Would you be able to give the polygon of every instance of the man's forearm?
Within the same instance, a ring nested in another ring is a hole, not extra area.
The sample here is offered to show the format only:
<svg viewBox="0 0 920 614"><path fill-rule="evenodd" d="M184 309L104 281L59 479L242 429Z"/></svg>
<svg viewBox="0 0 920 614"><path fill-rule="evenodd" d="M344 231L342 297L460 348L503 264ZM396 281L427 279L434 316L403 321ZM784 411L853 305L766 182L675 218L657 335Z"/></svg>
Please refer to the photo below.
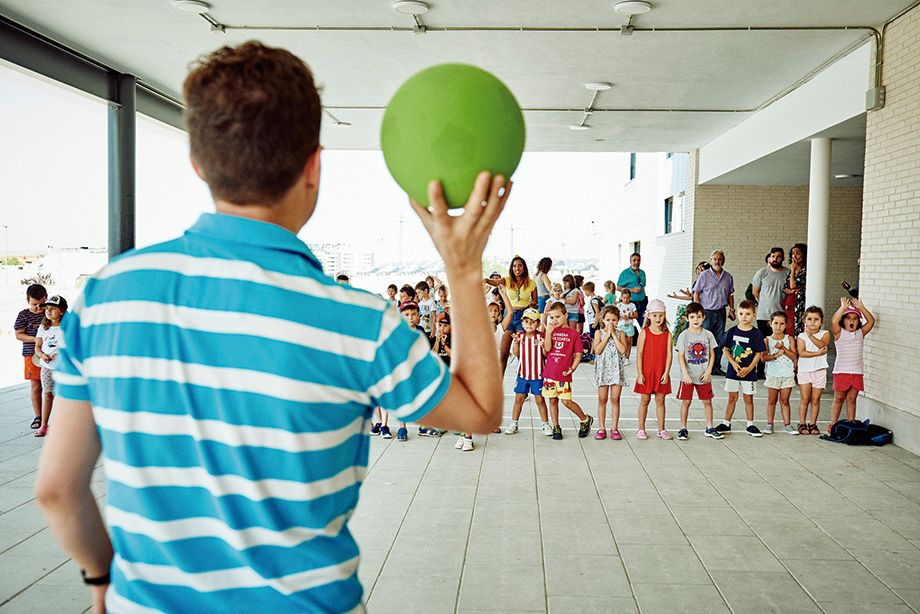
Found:
<svg viewBox="0 0 920 614"><path fill-rule="evenodd" d="M483 303L480 288L480 278L478 272L468 273L446 271L452 287L453 322L452 326L454 337L452 361L452 369L453 375L463 381L480 407L500 413L502 409L502 393L498 354L493 333L490 329L486 307Z"/></svg>
<svg viewBox="0 0 920 614"><path fill-rule="evenodd" d="M49 523L50 528L63 548L68 552L85 572L88 577L96 578L108 574L113 556L113 548L105 527L97 502L91 490L87 488L41 497L40 505Z"/></svg>

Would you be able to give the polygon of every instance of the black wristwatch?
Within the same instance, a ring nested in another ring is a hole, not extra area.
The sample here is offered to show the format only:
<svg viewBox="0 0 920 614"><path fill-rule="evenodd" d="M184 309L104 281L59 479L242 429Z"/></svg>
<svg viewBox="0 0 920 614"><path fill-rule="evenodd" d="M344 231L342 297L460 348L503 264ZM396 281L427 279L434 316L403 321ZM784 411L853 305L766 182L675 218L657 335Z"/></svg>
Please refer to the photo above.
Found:
<svg viewBox="0 0 920 614"><path fill-rule="evenodd" d="M87 585L99 586L100 585L107 585L111 583L110 573L106 573L105 575L94 578L87 577L84 569L81 569L80 571L83 582Z"/></svg>

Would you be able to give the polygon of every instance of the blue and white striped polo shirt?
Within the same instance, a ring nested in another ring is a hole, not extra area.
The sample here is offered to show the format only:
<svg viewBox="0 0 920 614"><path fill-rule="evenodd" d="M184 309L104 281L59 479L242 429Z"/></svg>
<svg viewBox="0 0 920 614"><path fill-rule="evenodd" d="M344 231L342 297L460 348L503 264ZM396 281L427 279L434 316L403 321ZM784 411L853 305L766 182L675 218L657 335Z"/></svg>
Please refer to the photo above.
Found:
<svg viewBox="0 0 920 614"><path fill-rule="evenodd" d="M106 515L115 551L108 605L111 612L361 612L363 591L357 578L358 548L347 527L367 465L369 443L366 424L375 405L394 413L402 421L418 421L445 396L451 377L420 334L411 330L385 300L326 278L316 258L294 234L275 225L219 214L206 214L180 238L118 257L87 283L83 296L63 323L67 344L60 354L56 393L62 397L91 401L102 444L107 485Z"/></svg>

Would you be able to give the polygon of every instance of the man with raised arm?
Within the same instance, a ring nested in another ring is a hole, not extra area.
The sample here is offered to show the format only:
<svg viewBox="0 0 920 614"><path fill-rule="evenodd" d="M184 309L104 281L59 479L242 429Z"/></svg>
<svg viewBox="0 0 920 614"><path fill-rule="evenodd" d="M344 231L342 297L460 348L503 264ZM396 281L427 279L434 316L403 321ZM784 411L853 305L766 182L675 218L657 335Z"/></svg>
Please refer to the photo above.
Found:
<svg viewBox="0 0 920 614"><path fill-rule="evenodd" d="M181 238L116 257L90 281L64 328L66 348L61 351L55 424L43 449L36 489L38 499L58 540L77 562L92 589L95 611L140 612L362 612L358 546L348 530L368 461L367 422L377 406L400 419L465 432L489 433L501 423L502 395L498 360L481 293L481 255L511 189L504 177L480 173L463 215L450 217L439 183L429 186L430 210L413 204L443 258L452 289L453 373L431 351L425 338L410 329L384 299L336 282L323 274L319 261L296 235L314 214L320 182L320 100L309 68L291 53L252 42L216 51L195 66L183 85L192 164L212 193L217 212L204 214ZM101 451L106 481L106 528L89 483Z"/></svg>

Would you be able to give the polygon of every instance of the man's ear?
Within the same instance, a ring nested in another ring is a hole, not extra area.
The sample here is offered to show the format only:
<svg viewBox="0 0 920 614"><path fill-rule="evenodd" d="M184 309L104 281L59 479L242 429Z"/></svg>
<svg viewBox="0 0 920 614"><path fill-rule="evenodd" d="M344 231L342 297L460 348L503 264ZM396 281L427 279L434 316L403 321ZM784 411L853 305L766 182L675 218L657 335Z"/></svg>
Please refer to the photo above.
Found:
<svg viewBox="0 0 920 614"><path fill-rule="evenodd" d="M309 156L304 168L303 175L308 187L312 189L318 189L320 180L321 162L320 160L323 147L319 144L310 156Z"/></svg>
<svg viewBox="0 0 920 614"><path fill-rule="evenodd" d="M207 182L202 170L199 165L190 154L190 161L194 171L199 178L204 181Z"/></svg>

